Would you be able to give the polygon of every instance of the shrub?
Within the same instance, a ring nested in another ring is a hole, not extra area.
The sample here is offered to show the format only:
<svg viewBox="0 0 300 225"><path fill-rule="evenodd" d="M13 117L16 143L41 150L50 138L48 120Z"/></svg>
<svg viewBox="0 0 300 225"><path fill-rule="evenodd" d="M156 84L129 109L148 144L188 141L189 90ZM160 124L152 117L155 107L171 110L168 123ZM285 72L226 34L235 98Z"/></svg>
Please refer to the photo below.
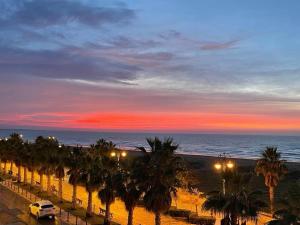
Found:
<svg viewBox="0 0 300 225"><path fill-rule="evenodd" d="M167 213L169 215L172 217L180 217L189 218L190 214L191 216L191 211L182 209L177 209L172 207L172 208L169 209Z"/></svg>

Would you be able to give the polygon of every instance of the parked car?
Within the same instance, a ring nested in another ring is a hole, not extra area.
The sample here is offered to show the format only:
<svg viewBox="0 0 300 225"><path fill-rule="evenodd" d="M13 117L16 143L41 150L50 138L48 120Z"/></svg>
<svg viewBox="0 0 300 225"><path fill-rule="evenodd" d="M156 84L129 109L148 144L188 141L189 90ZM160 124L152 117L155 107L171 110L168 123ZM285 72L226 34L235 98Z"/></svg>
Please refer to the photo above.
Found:
<svg viewBox="0 0 300 225"><path fill-rule="evenodd" d="M55 217L55 208L51 201L44 200L46 201L38 201L34 203L29 205L29 210L30 214L34 215L38 219L44 217L49 217L50 219L54 219Z"/></svg>

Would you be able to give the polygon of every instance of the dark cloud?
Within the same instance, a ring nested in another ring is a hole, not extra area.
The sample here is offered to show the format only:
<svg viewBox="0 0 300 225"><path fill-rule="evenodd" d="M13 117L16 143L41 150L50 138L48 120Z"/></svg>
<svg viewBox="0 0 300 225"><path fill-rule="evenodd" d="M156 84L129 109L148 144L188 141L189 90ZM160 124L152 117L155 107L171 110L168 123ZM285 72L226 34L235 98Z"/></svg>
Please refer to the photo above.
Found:
<svg viewBox="0 0 300 225"><path fill-rule="evenodd" d="M39 0L25 1L27 0L19 1L7 1L7 0L0 3L0 11L2 15L0 18L0 26L4 27L9 26L23 25L35 27L43 27L64 24L71 22L76 22L90 26L100 26L104 24L112 24L127 23L136 16L134 11L123 6L111 7L101 7L89 5L86 5L78 1L72 0Z"/></svg>
<svg viewBox="0 0 300 225"><path fill-rule="evenodd" d="M152 40L146 40L132 39L125 36L119 36L115 38L109 41L109 42L113 47L117 47L125 49L128 48L128 49L135 48L149 48L158 46L160 44L158 41Z"/></svg>
<svg viewBox="0 0 300 225"><path fill-rule="evenodd" d="M141 69L136 66L114 61L100 56L96 58L80 54L80 48L75 52L70 49L62 49L54 51L46 50L41 50L37 51L31 50L11 48L0 48L0 74L3 74L7 77L32 76L56 79L77 79L89 81L96 81L101 80L115 82L130 80L135 78L137 72Z"/></svg>
<svg viewBox="0 0 300 225"><path fill-rule="evenodd" d="M210 51L216 50L220 50L232 48L240 41L238 40L229 40L231 41L223 42L209 42L201 44L200 49L203 50L209 50L207 51L212 50Z"/></svg>
<svg viewBox="0 0 300 225"><path fill-rule="evenodd" d="M176 39L178 38L182 38L182 34L178 31L174 30L168 30L170 31L163 32L158 35L161 38L165 40Z"/></svg>

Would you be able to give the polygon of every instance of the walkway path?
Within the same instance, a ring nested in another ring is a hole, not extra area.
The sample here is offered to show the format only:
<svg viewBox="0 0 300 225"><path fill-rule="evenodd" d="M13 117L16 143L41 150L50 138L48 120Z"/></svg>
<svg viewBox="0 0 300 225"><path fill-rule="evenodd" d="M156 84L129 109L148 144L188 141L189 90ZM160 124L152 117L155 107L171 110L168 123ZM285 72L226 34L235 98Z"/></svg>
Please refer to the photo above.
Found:
<svg viewBox="0 0 300 225"><path fill-rule="evenodd" d="M42 219L38 221L32 216L28 213L28 206L31 202L15 193L7 188L0 185L0 224L3 225L68 225L68 223L63 222L59 219L53 220L42 220Z"/></svg>
<svg viewBox="0 0 300 225"><path fill-rule="evenodd" d="M205 198L200 198L199 196L193 195L181 189L178 194L177 200L172 202L172 205L180 209L186 209L196 213L196 209L199 215L204 216L212 216L209 212L205 211L201 211L201 206ZM123 201L117 200L111 205L111 211L113 214L113 221L123 225L127 223L127 213ZM134 212L134 225L154 225L154 214L147 211L142 207L137 207ZM171 217L162 214L162 225L188 225L189 223L182 221L177 220ZM71 201L72 197L72 186L67 182L68 178L67 176L63 182L63 198L66 200ZM87 193L84 187L80 186L77 189L77 195L81 202L81 207L87 207ZM96 191L93 195L93 207L94 213L99 214L99 208L106 208L101 203L97 196ZM268 215L260 215L258 219L257 225L262 225L271 219ZM58 188L58 181L55 177L51 177L51 182L55 187L57 191ZM216 216L216 225L220 225L220 216ZM39 176L36 172L34 175L35 181L39 181ZM43 177L44 189L46 186L46 176ZM16 174L18 168L14 167L13 173ZM29 171L27 183L31 182L30 181L30 173ZM250 221L246 224L251 225L256 223ZM20 174L23 175L23 168Z"/></svg>
<svg viewBox="0 0 300 225"><path fill-rule="evenodd" d="M31 215L28 212L28 208L29 204L36 201L41 200L40 198L13 184L12 180L7 180L0 183L1 187L0 203L4 203L10 208L14 207L18 209L22 212L19 217L28 224L33 225L43 224L68 225L89 225L86 222L69 214L63 210L60 210L59 207L55 206L56 210L56 217L55 221L47 220L43 219L37 220ZM0 224L2 224L0 219Z"/></svg>

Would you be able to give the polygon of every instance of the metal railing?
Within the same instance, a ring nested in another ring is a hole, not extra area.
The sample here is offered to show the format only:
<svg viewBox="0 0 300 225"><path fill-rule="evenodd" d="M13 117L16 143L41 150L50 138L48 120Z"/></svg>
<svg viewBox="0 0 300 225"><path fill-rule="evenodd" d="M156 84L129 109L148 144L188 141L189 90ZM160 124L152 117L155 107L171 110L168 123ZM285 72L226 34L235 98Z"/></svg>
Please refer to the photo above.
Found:
<svg viewBox="0 0 300 225"><path fill-rule="evenodd" d="M31 202L35 202L37 201L44 200L44 199L31 193L31 192L26 189L23 188L18 185L15 185L13 181L11 180L5 180L0 183L4 186L20 196ZM91 225L86 221L88 220L83 220L77 216L71 214L70 212L63 209L58 206L55 206L56 213L56 217L62 221L63 222L65 222L71 225Z"/></svg>

